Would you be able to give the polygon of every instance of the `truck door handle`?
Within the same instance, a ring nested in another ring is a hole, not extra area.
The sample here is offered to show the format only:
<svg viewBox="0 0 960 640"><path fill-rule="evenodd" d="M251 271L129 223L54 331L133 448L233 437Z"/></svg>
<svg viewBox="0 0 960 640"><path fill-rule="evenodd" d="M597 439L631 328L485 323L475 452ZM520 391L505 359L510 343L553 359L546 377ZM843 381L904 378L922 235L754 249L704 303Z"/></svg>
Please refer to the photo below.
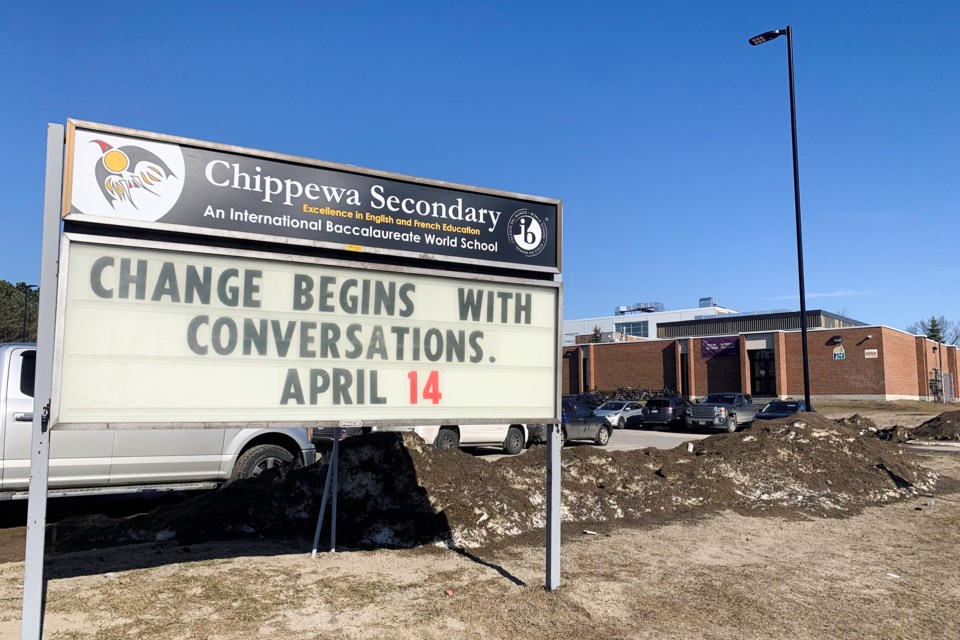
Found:
<svg viewBox="0 0 960 640"><path fill-rule="evenodd" d="M14 413L13 415L14 421L19 422L33 422L33 413Z"/></svg>

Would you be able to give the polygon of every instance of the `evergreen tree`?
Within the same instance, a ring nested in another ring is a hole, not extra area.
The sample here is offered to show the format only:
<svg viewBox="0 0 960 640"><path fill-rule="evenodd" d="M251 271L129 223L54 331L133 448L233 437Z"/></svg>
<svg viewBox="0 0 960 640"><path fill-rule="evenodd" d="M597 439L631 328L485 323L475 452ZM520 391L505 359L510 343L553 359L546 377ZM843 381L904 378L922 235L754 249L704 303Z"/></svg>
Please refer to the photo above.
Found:
<svg viewBox="0 0 960 640"><path fill-rule="evenodd" d="M940 343L944 342L944 338L941 325L937 317L931 316L926 334L929 339Z"/></svg>
<svg viewBox="0 0 960 640"><path fill-rule="evenodd" d="M950 321L942 316L932 316L928 319L920 320L911 324L906 327L907 331L916 335L926 335L929 339L947 344L960 344L960 323Z"/></svg>
<svg viewBox="0 0 960 640"><path fill-rule="evenodd" d="M602 333L600 327L597 325L595 325L590 341L592 343L600 343L602 340Z"/></svg>

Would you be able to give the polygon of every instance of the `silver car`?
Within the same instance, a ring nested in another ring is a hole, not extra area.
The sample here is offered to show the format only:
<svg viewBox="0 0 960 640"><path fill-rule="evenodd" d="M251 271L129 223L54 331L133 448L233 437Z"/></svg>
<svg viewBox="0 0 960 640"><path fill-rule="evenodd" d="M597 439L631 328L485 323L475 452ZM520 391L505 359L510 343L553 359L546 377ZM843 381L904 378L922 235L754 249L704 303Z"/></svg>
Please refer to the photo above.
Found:
<svg viewBox="0 0 960 640"><path fill-rule="evenodd" d="M620 429L624 428L631 417L635 415L639 416L642 410L642 402L611 400L604 403L594 410L594 415L605 420L612 427Z"/></svg>

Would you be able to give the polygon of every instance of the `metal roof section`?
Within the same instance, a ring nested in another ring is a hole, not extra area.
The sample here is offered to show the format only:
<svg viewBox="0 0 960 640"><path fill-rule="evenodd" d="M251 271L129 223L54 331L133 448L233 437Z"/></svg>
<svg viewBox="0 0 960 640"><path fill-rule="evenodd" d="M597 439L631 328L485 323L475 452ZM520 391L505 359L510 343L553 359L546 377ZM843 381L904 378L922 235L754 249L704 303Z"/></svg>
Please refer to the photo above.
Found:
<svg viewBox="0 0 960 640"><path fill-rule="evenodd" d="M759 313L737 313L715 316L699 317L693 320L657 323L657 338L680 338L738 334L745 333L782 330L787 331L800 330L800 311L778 311ZM833 329L868 326L866 323L833 313L821 310L808 310L806 314L808 329Z"/></svg>

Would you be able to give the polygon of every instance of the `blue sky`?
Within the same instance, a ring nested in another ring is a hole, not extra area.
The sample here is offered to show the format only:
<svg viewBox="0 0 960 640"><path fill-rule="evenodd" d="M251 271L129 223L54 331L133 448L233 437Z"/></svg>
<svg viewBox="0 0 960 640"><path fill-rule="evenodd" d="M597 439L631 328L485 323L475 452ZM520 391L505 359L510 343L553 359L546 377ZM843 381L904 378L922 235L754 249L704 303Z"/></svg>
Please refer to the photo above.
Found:
<svg viewBox="0 0 960 640"><path fill-rule="evenodd" d="M691 308L705 295L741 312L799 307L785 38L751 48L747 38L791 23L794 39L807 305L898 328L935 313L960 322L957 222L960 217L960 55L960 2L903 2L650 2L271 2L4 3L0 8L0 49L4 81L0 126L7 151L0 174L6 247L0 254L0 278L15 282L38 280L46 122L64 123L68 117L559 199L564 203L565 318L610 315L615 306L658 300L671 309Z"/></svg>

